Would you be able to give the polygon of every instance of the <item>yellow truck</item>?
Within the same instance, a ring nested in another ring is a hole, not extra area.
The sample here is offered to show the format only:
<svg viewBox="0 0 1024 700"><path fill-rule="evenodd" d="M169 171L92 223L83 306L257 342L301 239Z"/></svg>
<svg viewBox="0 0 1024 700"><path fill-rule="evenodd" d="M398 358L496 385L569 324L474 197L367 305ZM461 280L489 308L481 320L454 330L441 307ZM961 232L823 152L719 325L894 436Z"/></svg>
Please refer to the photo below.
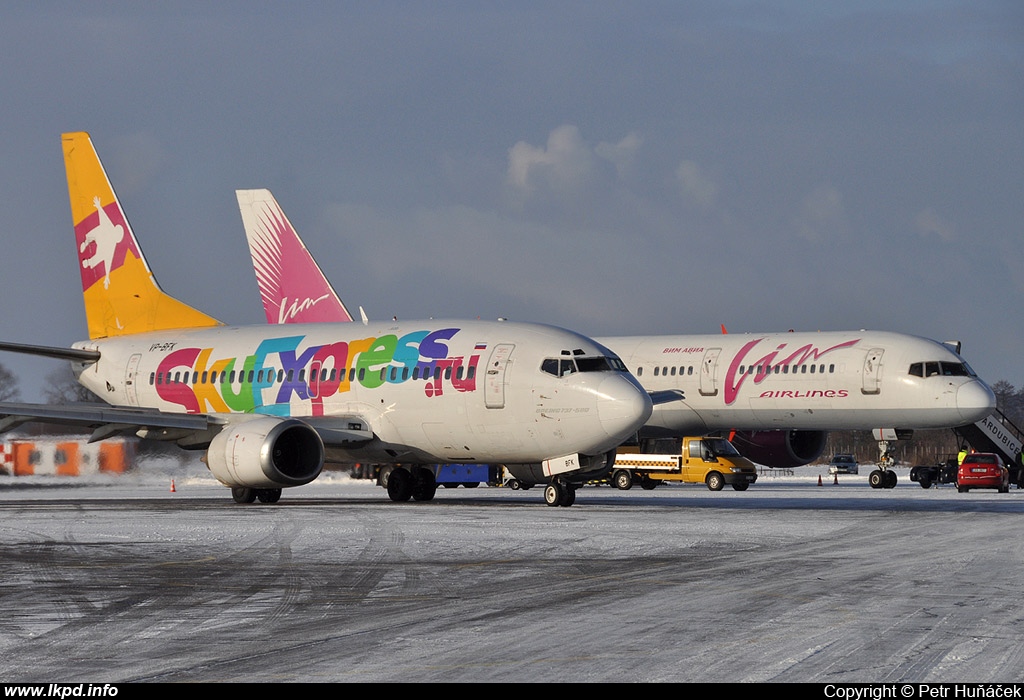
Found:
<svg viewBox="0 0 1024 700"><path fill-rule="evenodd" d="M707 437L686 437L679 439L663 439L648 441L642 448L625 446L618 448L613 469L610 476L611 484L624 491L637 483L646 489L652 489L664 482L704 483L711 491L720 491L727 483L739 492L745 490L757 480L757 468L751 461L741 455L729 441L723 438Z"/></svg>

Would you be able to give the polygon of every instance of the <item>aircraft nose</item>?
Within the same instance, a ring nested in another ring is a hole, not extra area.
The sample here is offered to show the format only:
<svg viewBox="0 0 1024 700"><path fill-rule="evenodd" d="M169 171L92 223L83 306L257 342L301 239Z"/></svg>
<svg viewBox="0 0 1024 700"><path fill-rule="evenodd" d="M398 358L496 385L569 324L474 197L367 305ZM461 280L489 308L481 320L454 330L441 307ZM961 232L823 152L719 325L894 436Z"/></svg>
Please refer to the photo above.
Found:
<svg viewBox="0 0 1024 700"><path fill-rule="evenodd" d="M996 407L996 398L991 388L981 381L973 381L960 386L956 395L957 408L965 422L972 423L982 420L992 414Z"/></svg>
<svg viewBox="0 0 1024 700"><path fill-rule="evenodd" d="M605 378L598 387L599 398L597 407L599 420L603 429L609 437L619 440L627 438L649 419L653 410L653 406L649 395L627 375L617 374Z"/></svg>

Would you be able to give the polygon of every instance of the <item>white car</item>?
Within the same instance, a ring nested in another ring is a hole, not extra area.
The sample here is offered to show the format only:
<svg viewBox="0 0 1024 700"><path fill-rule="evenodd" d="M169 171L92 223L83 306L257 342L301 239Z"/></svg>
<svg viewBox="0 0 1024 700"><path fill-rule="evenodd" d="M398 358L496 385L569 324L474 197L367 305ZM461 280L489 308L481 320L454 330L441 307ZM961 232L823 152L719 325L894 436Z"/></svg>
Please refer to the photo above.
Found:
<svg viewBox="0 0 1024 700"><path fill-rule="evenodd" d="M854 455L850 454L835 454L829 463L828 474L858 474L859 470L859 465Z"/></svg>

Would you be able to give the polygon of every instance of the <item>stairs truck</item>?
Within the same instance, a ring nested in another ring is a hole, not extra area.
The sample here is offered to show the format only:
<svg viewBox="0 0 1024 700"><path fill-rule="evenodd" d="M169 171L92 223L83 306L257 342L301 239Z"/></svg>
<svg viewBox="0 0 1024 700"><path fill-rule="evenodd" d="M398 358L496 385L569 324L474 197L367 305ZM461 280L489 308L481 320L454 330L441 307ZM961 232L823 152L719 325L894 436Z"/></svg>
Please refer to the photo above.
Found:
<svg viewBox="0 0 1024 700"><path fill-rule="evenodd" d="M704 483L710 491L720 491L727 484L737 491L744 491L757 480L757 468L751 461L741 455L727 439L713 437L686 437L679 439L661 439L645 441L638 447L625 446L618 448L614 466L610 475L611 485L626 491L636 484L649 490L665 482Z"/></svg>

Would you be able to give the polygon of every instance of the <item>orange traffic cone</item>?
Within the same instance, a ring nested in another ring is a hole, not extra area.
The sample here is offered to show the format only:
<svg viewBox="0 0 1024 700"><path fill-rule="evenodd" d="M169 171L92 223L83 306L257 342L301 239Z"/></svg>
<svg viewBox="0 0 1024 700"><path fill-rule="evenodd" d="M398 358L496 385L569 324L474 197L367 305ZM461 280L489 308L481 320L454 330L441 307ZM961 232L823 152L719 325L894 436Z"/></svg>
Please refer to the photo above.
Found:
<svg viewBox="0 0 1024 700"><path fill-rule="evenodd" d="M818 476L818 486L822 486L822 479L820 473Z"/></svg>
<svg viewBox="0 0 1024 700"><path fill-rule="evenodd" d="M174 480L172 478L170 486L170 491L171 493L175 493L176 491Z"/></svg>

